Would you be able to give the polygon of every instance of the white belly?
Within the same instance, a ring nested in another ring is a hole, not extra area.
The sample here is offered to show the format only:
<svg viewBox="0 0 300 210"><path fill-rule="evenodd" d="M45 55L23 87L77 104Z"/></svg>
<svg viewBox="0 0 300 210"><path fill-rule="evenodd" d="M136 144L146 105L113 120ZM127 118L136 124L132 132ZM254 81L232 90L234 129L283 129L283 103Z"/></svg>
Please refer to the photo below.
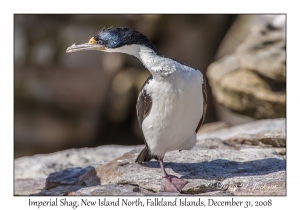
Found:
<svg viewBox="0 0 300 210"><path fill-rule="evenodd" d="M202 85L203 81L202 74L199 72L194 70L183 74L172 75L165 80L158 80L160 81L153 80L146 86L147 92L152 98L152 105L150 113L142 123L142 129L149 148L152 154L163 157L167 151L190 149L196 144L196 135L195 131L202 116L203 112L203 102Z"/></svg>

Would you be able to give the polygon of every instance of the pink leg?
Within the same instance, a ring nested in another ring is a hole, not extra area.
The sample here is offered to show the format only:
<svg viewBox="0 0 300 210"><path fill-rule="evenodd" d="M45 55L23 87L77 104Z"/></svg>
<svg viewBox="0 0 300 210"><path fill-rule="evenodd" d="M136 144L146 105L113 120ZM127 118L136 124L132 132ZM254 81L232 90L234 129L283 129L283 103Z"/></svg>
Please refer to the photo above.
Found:
<svg viewBox="0 0 300 210"><path fill-rule="evenodd" d="M159 160L162 171L162 176L161 191L170 192L181 192L182 189L188 182L175 176L167 174L164 166L163 159L160 158Z"/></svg>

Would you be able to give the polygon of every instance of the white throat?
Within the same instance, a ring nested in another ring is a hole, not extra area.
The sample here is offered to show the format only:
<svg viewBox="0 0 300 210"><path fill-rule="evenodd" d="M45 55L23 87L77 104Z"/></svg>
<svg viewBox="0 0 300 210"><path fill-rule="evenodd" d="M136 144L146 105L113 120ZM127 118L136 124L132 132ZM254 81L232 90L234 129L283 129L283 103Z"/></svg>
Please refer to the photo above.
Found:
<svg viewBox="0 0 300 210"><path fill-rule="evenodd" d="M114 52L125 53L137 57L150 72L155 78L157 74L158 75L164 77L174 72L175 68L176 69L174 65L175 65L174 61L168 58L163 57L154 52L153 50L147 47L139 45L134 44L132 45L126 45L116 49L106 49L105 52Z"/></svg>
<svg viewBox="0 0 300 210"><path fill-rule="evenodd" d="M141 50L141 46L139 45L133 44L135 45L125 45L119 48L113 49L107 49L107 48L103 51L106 52L115 52L124 53L135 56L136 57L140 60L142 59L140 58L139 54Z"/></svg>
<svg viewBox="0 0 300 210"><path fill-rule="evenodd" d="M144 46L134 44L132 45L125 45L119 48L113 49L106 49L105 52L116 52L123 53L135 56L136 57L143 63L143 61L141 57L141 54L147 53L151 53L155 54L152 49L148 48Z"/></svg>

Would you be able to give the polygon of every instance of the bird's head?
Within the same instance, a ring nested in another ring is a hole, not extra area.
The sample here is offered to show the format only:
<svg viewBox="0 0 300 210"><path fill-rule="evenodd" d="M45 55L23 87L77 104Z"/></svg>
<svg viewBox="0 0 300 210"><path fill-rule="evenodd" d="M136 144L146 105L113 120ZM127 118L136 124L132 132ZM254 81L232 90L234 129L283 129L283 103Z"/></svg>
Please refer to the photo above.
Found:
<svg viewBox="0 0 300 210"><path fill-rule="evenodd" d="M68 53L81 51L88 50L95 50L107 52L118 52L125 53L137 56L136 54L138 49L141 47L146 47L152 50L156 53L156 49L149 39L144 35L137 31L127 28L123 28L117 27L119 28L104 28L100 30L98 34L91 38L88 43L77 45L73 44L73 45L67 48L66 52Z"/></svg>

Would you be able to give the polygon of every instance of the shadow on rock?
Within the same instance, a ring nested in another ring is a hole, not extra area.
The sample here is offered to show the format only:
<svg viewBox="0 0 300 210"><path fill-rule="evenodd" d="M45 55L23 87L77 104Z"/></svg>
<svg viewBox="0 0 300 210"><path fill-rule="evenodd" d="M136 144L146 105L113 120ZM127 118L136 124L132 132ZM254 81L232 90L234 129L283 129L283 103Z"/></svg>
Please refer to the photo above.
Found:
<svg viewBox="0 0 300 210"><path fill-rule="evenodd" d="M275 158L267 158L263 159L241 162L232 161L221 159L211 161L207 161L199 163L183 163L165 162L165 167L170 168L175 172L182 175L181 178L196 179L202 179L211 180L216 179L221 180L238 176L248 176L263 175L275 172L282 171L286 171L286 161ZM143 164L143 166L153 168L160 168L159 162L155 161L151 161Z"/></svg>
<svg viewBox="0 0 300 210"><path fill-rule="evenodd" d="M79 182L79 178L83 175L87 173L95 173L96 175L96 171L94 167L90 166L89 167L83 168L79 167L73 168L67 168L63 170L52 173L46 178L46 183L44 189L37 195L69 195L70 192L73 192L78 190L86 186L85 182L84 184ZM100 184L100 180L97 176L93 176L94 178L90 184L98 185Z"/></svg>

